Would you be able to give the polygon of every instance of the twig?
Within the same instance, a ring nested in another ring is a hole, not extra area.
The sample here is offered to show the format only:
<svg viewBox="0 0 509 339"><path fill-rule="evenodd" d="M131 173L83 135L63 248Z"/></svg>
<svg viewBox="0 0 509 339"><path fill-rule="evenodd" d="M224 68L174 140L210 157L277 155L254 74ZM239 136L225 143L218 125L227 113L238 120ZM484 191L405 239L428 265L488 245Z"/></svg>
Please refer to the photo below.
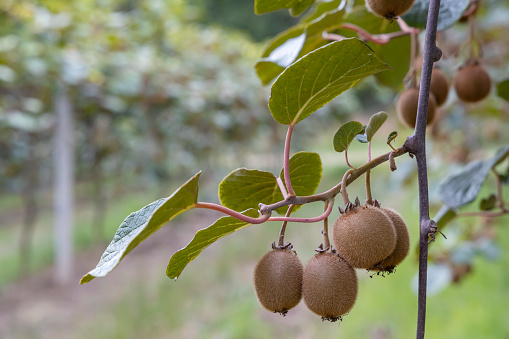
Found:
<svg viewBox="0 0 509 339"><path fill-rule="evenodd" d="M288 221L284 220L282 225L279 236L278 245L280 247L284 246L284 237ZM287 217L289 217L295 205L289 205L289 206L285 215Z"/></svg>

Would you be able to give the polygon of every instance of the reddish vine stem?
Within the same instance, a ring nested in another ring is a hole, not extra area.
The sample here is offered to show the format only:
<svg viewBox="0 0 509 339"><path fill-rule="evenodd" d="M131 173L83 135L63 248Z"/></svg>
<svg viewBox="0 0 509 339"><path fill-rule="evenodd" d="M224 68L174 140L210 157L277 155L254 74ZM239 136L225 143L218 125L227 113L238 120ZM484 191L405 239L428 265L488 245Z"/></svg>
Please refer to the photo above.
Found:
<svg viewBox="0 0 509 339"><path fill-rule="evenodd" d="M346 184L348 177L354 170L355 169L349 169L344 175L341 184L341 192L344 203L346 206L350 204L351 203L348 197L348 194L346 188Z"/></svg>
<svg viewBox="0 0 509 339"><path fill-rule="evenodd" d="M291 123L288 128L287 134L285 139L284 156L284 176L285 182L288 192L289 196L295 196L296 194L291 184L290 175L289 163L290 155L290 148L291 138L295 124Z"/></svg>
<svg viewBox="0 0 509 339"><path fill-rule="evenodd" d="M280 231L278 245L279 247L283 247L284 245L284 239L286 228L288 221L283 221L283 223ZM289 205L289 206L285 215L285 217L289 217L295 205Z"/></svg>
<svg viewBox="0 0 509 339"><path fill-rule="evenodd" d="M366 173L365 182L366 193L367 199L367 203L371 205L373 204L371 188L370 183L370 172L369 169ZM371 142L368 142L368 162L371 161Z"/></svg>
<svg viewBox="0 0 509 339"><path fill-rule="evenodd" d="M427 175L426 152L425 144L427 115L429 100L431 77L433 63L439 60L441 56L441 51L436 45L436 38L438 19L440 4L440 0L431 0L429 6L422 68L416 125L413 135L407 138L405 144L408 148L410 152L416 156L418 175L419 199L419 224L420 230L419 253L419 277L417 323L416 339L424 339L425 331L426 307L427 280L428 238L433 223L430 219L429 214L428 180Z"/></svg>
<svg viewBox="0 0 509 339"><path fill-rule="evenodd" d="M326 250L330 248L330 243L328 231L328 218L325 218L324 221L323 233L324 237L324 250ZM328 200L325 204L324 209L326 211L328 207L329 203Z"/></svg>

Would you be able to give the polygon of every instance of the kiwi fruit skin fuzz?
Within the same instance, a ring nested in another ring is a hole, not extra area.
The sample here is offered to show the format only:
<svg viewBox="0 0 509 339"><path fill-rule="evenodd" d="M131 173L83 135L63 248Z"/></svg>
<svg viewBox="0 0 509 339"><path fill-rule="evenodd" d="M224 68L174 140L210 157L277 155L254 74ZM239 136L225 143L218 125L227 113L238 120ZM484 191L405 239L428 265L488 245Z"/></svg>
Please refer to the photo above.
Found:
<svg viewBox="0 0 509 339"><path fill-rule="evenodd" d="M409 251L410 245L410 239L408 229L406 224L400 214L394 210L386 208L382 208L382 209L392 221L395 227L397 240L395 249L388 257L375 266L372 270L379 271L379 270L392 272L396 266L400 264L407 256Z"/></svg>
<svg viewBox="0 0 509 339"><path fill-rule="evenodd" d="M333 241L336 249L343 258L352 266L356 268L360 268L369 269L389 256L394 250L396 246L396 232L395 227L390 218L380 208L369 205L357 207L339 216L336 221L333 228Z"/></svg>
<svg viewBox="0 0 509 339"><path fill-rule="evenodd" d="M485 68L475 61L473 63L467 64L460 69L455 78L454 84L457 95L462 101L471 103L480 101L489 95L491 88L491 79Z"/></svg>
<svg viewBox="0 0 509 339"><path fill-rule="evenodd" d="M415 1L413 0L366 0L366 5L375 15L383 17L387 19L392 20L396 17L401 15L407 12L413 5Z"/></svg>
<svg viewBox="0 0 509 339"><path fill-rule="evenodd" d="M431 79L430 88L430 92L435 97L437 106L442 106L445 102L447 98L449 90L449 82L446 75L441 70L437 68L433 68Z"/></svg>
<svg viewBox="0 0 509 339"><path fill-rule="evenodd" d="M411 128L415 128L419 96L419 89L412 87L403 91L400 95L397 101L396 106L397 113L399 118L402 123ZM434 95L430 94L429 99L427 121L427 126L433 122L437 105Z"/></svg>
<svg viewBox="0 0 509 339"><path fill-rule="evenodd" d="M329 252L317 254L311 258L304 268L303 285L303 294L304 300L308 308L313 312L321 316L323 320L336 321L343 315L349 312L355 303L358 291L358 280L354 269L343 259L335 253Z"/></svg>
<svg viewBox="0 0 509 339"><path fill-rule="evenodd" d="M256 294L261 305L268 310L277 313L284 315L292 308L300 302L302 295L303 266L295 252L287 249L275 249L268 252L260 259L255 268L254 273L254 282Z"/></svg>

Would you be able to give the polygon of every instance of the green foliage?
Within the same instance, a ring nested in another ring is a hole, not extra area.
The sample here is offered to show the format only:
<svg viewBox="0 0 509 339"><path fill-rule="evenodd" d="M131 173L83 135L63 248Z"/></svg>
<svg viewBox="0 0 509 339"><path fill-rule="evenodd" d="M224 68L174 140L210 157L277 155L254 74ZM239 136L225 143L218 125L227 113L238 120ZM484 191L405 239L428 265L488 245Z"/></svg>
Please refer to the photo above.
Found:
<svg viewBox="0 0 509 339"><path fill-rule="evenodd" d="M355 138L359 134L363 132L364 126L359 122L355 121L351 121L342 125L335 134L333 140L333 144L335 151L340 152L347 151L351 143Z"/></svg>
<svg viewBox="0 0 509 339"><path fill-rule="evenodd" d="M290 159L289 164L290 175L292 186L296 194L300 196L306 196L313 195L316 191L321 181L322 173L322 163L318 153L308 152L303 151L295 153ZM287 207L283 207L277 210L282 214L286 212ZM280 175L284 184L284 172L282 168ZM291 212L297 211L301 206L296 205Z"/></svg>
<svg viewBox="0 0 509 339"><path fill-rule="evenodd" d="M440 9L437 30L440 31L447 29L459 20L470 4L470 0L442 0L440 4ZM406 13L402 17L410 26L421 28L425 28L426 26L427 17L430 0L416 0L414 6Z"/></svg>
<svg viewBox="0 0 509 339"><path fill-rule="evenodd" d="M170 260L166 272L167 276L172 279L177 279L187 265L189 263L197 257L203 250L214 242L223 237L249 225L247 222L244 222L232 217L221 217L208 227L197 232L191 242L184 248L175 253ZM242 213L243 214L250 217L258 217L258 212L252 208Z"/></svg>
<svg viewBox="0 0 509 339"><path fill-rule="evenodd" d="M408 71L410 64L410 36L404 36L395 39L391 39L387 44L377 44L370 42L368 44L379 58L390 66L392 70L388 72L382 72L375 75L378 83L384 86L395 88L401 88L403 84L403 80ZM357 7L344 18L343 21L360 27L373 35L390 33L400 31L399 25L395 21L391 22L383 18L378 17L367 11L364 6ZM340 29L335 32L346 37L352 37L356 36L356 32L348 29Z"/></svg>
<svg viewBox="0 0 509 339"><path fill-rule="evenodd" d="M257 63L255 68L258 75L264 84L268 84L286 68L299 58L316 49L330 43L322 38L322 32L340 27L344 11L338 9L326 13L312 21L307 21L294 26L279 34L270 41L264 51L261 58Z"/></svg>
<svg viewBox="0 0 509 339"><path fill-rule="evenodd" d="M490 197L484 198L480 201L479 208L484 211L488 211L493 209L495 208L497 203L497 199L496 195L492 194L489 196Z"/></svg>
<svg viewBox="0 0 509 339"><path fill-rule="evenodd" d="M509 156L509 146L505 146L498 151L492 158L483 161L477 160L471 162L460 172L447 178L439 187L438 193L443 203L451 208L457 208L465 205L473 201L478 195L490 171L508 156Z"/></svg>
<svg viewBox="0 0 509 339"><path fill-rule="evenodd" d="M278 78L272 87L269 102L269 107L275 120L282 124L295 124L303 120L337 96L351 87L362 78L390 68L378 58L366 44L357 39L346 39L322 47L308 54L286 69Z"/></svg>
<svg viewBox="0 0 509 339"><path fill-rule="evenodd" d="M374 114L370 119L365 131L368 143L369 142L371 142L372 138L379 128L383 125L387 118L387 113L383 112L379 112L379 113Z"/></svg>
<svg viewBox="0 0 509 339"><path fill-rule="evenodd" d="M505 80L497 84L497 95L503 99L507 101L509 101L509 79L507 80Z"/></svg>
<svg viewBox="0 0 509 339"><path fill-rule="evenodd" d="M258 203L269 204L273 204L283 198L276 180L275 176L269 172L241 168L233 171L224 178L219 185L219 198L223 206L230 208L236 211L242 211L251 208L258 208Z"/></svg>
<svg viewBox="0 0 509 339"><path fill-rule="evenodd" d="M198 181L201 173L198 173L179 188L170 196L156 201L129 215L120 226L111 242L105 251L96 267L81 279L80 284L88 283L93 279L97 277L103 277L113 270L124 257L144 240L154 233L166 223L178 215L192 208L196 204L198 195Z"/></svg>
<svg viewBox="0 0 509 339"><path fill-rule="evenodd" d="M254 6L254 10L256 14L262 14L274 11L281 9L291 9L296 8L297 13L304 9L310 6L314 1L306 0L255 0Z"/></svg>

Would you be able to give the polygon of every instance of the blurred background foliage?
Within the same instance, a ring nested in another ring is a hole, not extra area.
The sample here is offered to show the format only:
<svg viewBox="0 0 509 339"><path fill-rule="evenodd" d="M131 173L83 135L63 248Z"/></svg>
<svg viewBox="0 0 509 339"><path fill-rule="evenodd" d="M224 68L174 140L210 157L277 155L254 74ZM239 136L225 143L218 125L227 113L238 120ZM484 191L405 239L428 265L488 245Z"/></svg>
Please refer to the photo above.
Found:
<svg viewBox="0 0 509 339"><path fill-rule="evenodd" d="M181 179L204 169L200 200L217 200L216 185L220 178L235 168L242 166L280 172L285 129L274 122L267 107L269 89L262 86L253 68L268 39L299 21L284 10L261 16L253 15L253 2L226 0L162 1L124 0L3 0L0 5L0 298L25 294L36 306L0 302L0 337L14 338L51 337L109 337L256 338L292 335L305 338L341 333L355 338L406 338L414 332L415 297L409 285L417 267L410 257L396 274L373 286L374 279L362 279L359 304L341 327L323 325L305 310L281 320L258 307L250 281L255 262L276 238L278 225L266 225L244 231L210 250L214 265L202 258L178 285L169 286L163 271L171 252L164 241L156 239L144 247L152 257L142 256L142 263L125 262L123 272L81 288L76 286L62 290L52 287L44 269L51 265L52 250L50 198L51 194L55 90L63 85L73 105L75 124L77 216L75 242L84 255L76 262L77 278L94 264L124 216L155 199L170 194ZM509 275L500 267L509 264L509 254L503 251L509 239L505 217L492 222L476 219L462 219L449 226L451 241L432 247L432 256L438 264L453 251L458 277L435 270L445 281L436 291L442 293L430 301L430 337L468 338L509 336L506 323ZM464 105L452 93L429 134L430 193L433 213L442 205L435 191L442 178L471 160L490 156L502 144L508 144L509 105L494 94L478 105ZM353 118L367 124L370 115L382 109L390 114L384 133L397 129L400 143L412 132L397 123L393 103L398 87L384 87L372 77L346 93L296 128L292 151L305 150L320 152L324 166L324 182L319 189L326 189L340 180L345 170L344 160L332 151L332 136L341 123ZM509 6L506 2L486 0L479 14L477 37L482 42L483 63L496 83L509 79L509 37L506 33ZM386 167L375 170L374 192L383 197L382 204L402 210L406 220L417 220L416 167L410 159L400 160L393 176ZM452 78L467 56L461 46L467 35L467 25L460 23L437 37L445 56L437 65ZM190 240L193 232L209 224L206 217L177 221L175 227L160 236L174 252ZM319 228L296 228L293 234L305 261L320 240ZM65 293L78 305L74 312L55 298L49 307L36 290ZM32 257L22 253L25 224L33 225ZM349 157L354 166L366 161L365 145L354 144ZM383 132L372 152L388 152ZM471 271L475 261L476 267L461 286L442 290ZM321 213L312 206L299 211L300 215ZM352 195L364 195L361 184L352 188ZM103 305L86 307L88 298ZM132 268L146 273L147 280L142 274L127 273ZM120 285L126 286L115 296L110 293ZM54 321L60 317L68 322L67 333L63 322ZM217 305L224 305L224 312L217 314ZM312 237L316 244L303 243ZM60 308L68 311L68 315L58 313ZM493 192L486 187L484 197ZM489 285L489 291L478 293Z"/></svg>

